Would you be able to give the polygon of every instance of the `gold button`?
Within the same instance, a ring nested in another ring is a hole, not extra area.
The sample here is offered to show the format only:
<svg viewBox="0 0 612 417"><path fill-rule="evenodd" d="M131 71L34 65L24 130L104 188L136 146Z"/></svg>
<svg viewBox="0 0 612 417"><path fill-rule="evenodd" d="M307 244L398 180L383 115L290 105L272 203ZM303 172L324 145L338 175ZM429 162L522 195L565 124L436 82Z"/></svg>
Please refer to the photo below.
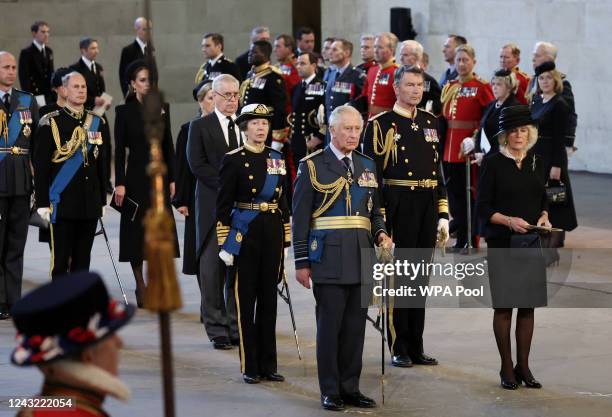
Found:
<svg viewBox="0 0 612 417"><path fill-rule="evenodd" d="M248 168L250 165L248 162L243 165Z"/></svg>
<svg viewBox="0 0 612 417"><path fill-rule="evenodd" d="M272 202L275 203L278 201L275 199L273 199Z"/></svg>
<svg viewBox="0 0 612 417"><path fill-rule="evenodd" d="M436 147L435 145L434 145L432 145L432 149L434 149L435 151Z"/></svg>
<svg viewBox="0 0 612 417"><path fill-rule="evenodd" d="M408 172L408 175L411 176L414 174L412 172Z"/></svg>
<svg viewBox="0 0 612 417"><path fill-rule="evenodd" d="M253 180L254 176L253 178L253 175L249 175L249 179L252 180Z"/></svg>
<svg viewBox="0 0 612 417"><path fill-rule="evenodd" d="M247 154L245 152L241 152L242 157L243 156Z"/></svg>
<svg viewBox="0 0 612 417"><path fill-rule="evenodd" d="M405 146L401 146L401 150L404 151L405 150Z"/></svg>
<svg viewBox="0 0 612 417"><path fill-rule="evenodd" d="M406 159L404 161L407 165L409 161L410 160Z"/></svg>
<svg viewBox="0 0 612 417"><path fill-rule="evenodd" d="M416 188L413 186L410 187L412 191L413 190Z"/></svg>
<svg viewBox="0 0 612 417"><path fill-rule="evenodd" d="M432 175L436 175L436 172L434 171L433 170Z"/></svg>
<svg viewBox="0 0 612 417"><path fill-rule="evenodd" d="M267 202L263 202L259 204L260 211L264 212L268 211L269 207L268 203Z"/></svg>
<svg viewBox="0 0 612 417"><path fill-rule="evenodd" d="M257 191L254 187L252 190L252 193L256 193Z"/></svg>
<svg viewBox="0 0 612 417"><path fill-rule="evenodd" d="M275 190L277 192L279 192L280 188L279 190L279 187L276 187Z"/></svg>

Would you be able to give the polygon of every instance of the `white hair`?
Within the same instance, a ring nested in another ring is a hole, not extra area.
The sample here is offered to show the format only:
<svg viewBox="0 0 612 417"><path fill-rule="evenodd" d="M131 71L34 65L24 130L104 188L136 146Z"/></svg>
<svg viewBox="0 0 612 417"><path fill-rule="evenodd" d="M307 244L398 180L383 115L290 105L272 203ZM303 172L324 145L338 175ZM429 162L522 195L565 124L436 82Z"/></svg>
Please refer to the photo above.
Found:
<svg viewBox="0 0 612 417"><path fill-rule="evenodd" d="M239 82L235 77L230 74L221 74L214 78L212 84L212 88L214 91L218 91L220 84L225 83L233 83L239 86L240 84Z"/></svg>
<svg viewBox="0 0 612 417"><path fill-rule="evenodd" d="M77 71L72 71L62 77L62 86L64 87L68 87L69 82L72 77L76 75L78 75L84 78L82 74Z"/></svg>
<svg viewBox="0 0 612 417"><path fill-rule="evenodd" d="M347 104L336 107L334 110L333 110L329 118L329 125L332 126L338 127L339 124L342 117L345 115L353 114L353 115L357 116L360 121L361 127L363 127L363 120L358 110L351 106Z"/></svg>
<svg viewBox="0 0 612 417"><path fill-rule="evenodd" d="M542 41L535 43L534 51L540 48L541 48L544 53L549 56L554 60L556 60L558 51L558 48L553 44L549 42Z"/></svg>
<svg viewBox="0 0 612 417"><path fill-rule="evenodd" d="M402 52L404 48L409 48L417 57L418 62L420 63L422 59L424 50L423 46L418 41L412 40L406 40L401 43L400 53Z"/></svg>

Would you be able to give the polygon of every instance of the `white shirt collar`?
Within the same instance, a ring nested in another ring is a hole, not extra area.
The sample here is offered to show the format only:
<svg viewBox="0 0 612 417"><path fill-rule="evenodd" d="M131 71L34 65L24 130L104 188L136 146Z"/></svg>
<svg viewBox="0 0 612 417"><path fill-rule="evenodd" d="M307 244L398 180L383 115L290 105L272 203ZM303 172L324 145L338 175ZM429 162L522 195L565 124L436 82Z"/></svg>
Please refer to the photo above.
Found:
<svg viewBox="0 0 612 417"><path fill-rule="evenodd" d="M141 50L144 55L145 51L144 50L147 45L147 43L143 42L140 38L136 37L136 41L140 47Z"/></svg>
<svg viewBox="0 0 612 417"><path fill-rule="evenodd" d="M221 54L214 58L209 60L209 61L212 67L213 66L223 57L223 53L221 53Z"/></svg>
<svg viewBox="0 0 612 417"><path fill-rule="evenodd" d="M311 83L314 78L316 77L316 73L314 73L306 79L303 81L305 81L307 85Z"/></svg>
<svg viewBox="0 0 612 417"><path fill-rule="evenodd" d="M338 160L343 161L341 160L345 157L348 157L351 161L352 163L352 151L345 155L338 149L334 146L333 142L330 141L329 146L332 151L337 158Z"/></svg>
<svg viewBox="0 0 612 417"><path fill-rule="evenodd" d="M6 91L0 90L0 100L3 100L5 95L7 94L11 95L12 93L12 86L8 91L4 92Z"/></svg>
<svg viewBox="0 0 612 417"><path fill-rule="evenodd" d="M39 43L37 40L33 39L33 42L32 42L36 47L38 50L42 52L42 51L45 46L45 45Z"/></svg>
<svg viewBox="0 0 612 417"><path fill-rule="evenodd" d="M227 116L221 112L215 107L215 112L220 121L226 125L228 124ZM230 116L234 122L237 116L234 114Z"/></svg>
<svg viewBox="0 0 612 417"><path fill-rule="evenodd" d="M350 65L351 64L350 61L343 67L337 67L336 70L338 71L338 75L344 74L343 73Z"/></svg>
<svg viewBox="0 0 612 417"><path fill-rule="evenodd" d="M91 61L84 56L81 57L82 60L91 71L92 63L95 61Z"/></svg>

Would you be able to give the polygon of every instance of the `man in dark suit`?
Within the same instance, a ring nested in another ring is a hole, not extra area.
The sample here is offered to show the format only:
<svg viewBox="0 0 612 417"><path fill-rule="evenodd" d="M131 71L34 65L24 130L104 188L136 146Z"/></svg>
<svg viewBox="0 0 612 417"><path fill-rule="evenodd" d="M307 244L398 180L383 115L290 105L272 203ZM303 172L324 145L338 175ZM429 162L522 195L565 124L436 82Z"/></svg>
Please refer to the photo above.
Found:
<svg viewBox="0 0 612 417"><path fill-rule="evenodd" d="M30 199L32 179L30 167L30 153L33 142L31 138L38 121L38 109L35 99L31 94L18 90L13 87L17 74L17 65L14 55L0 50L0 321L9 318L9 308L20 299L23 268L23 255L26 242L30 212Z"/></svg>
<svg viewBox="0 0 612 417"><path fill-rule="evenodd" d="M226 273L225 265L218 256L219 252L215 221L216 213L217 192L219 185L219 171L223 157L229 151L237 148L241 143L241 134L235 122L239 99L239 81L230 74L222 74L213 80L215 111L208 115L192 121L190 125L187 144L187 159L191 170L197 179L195 211L196 225L196 254L199 264L199 275L201 295L201 312L206 332L215 349L230 349L232 344L237 345L239 340L234 292L229 290L228 283L227 304L224 300L224 284Z"/></svg>
<svg viewBox="0 0 612 417"><path fill-rule="evenodd" d="M203 37L201 45L202 53L207 61L200 66L195 78L195 84L199 84L203 80L212 79L221 74L230 74L240 81L241 78L238 66L233 62L224 56L223 52L224 48L224 39L222 35L218 33L206 33Z"/></svg>
<svg viewBox="0 0 612 417"><path fill-rule="evenodd" d="M455 51L456 47L460 45L467 44L467 39L462 36L453 34L449 34L443 46L443 50L444 60L448 63L448 67L445 71L440 79L439 84L442 89L446 83L457 78L458 74L455 65Z"/></svg>
<svg viewBox="0 0 612 417"><path fill-rule="evenodd" d="M243 53L236 57L235 62L238 65L241 77L239 79L246 79L248 73L251 69L251 65L248 61L248 55L250 48ZM269 28L265 26L259 26L252 29L250 38L251 46L254 42L262 40L269 42L271 38Z"/></svg>
<svg viewBox="0 0 612 417"><path fill-rule="evenodd" d="M367 311L374 260L373 240L389 250L393 244L387 235L377 189L376 168L374 160L354 150L358 147L364 120L355 108L343 105L333 111L330 118L331 143L323 150L312 154L301 161L296 181L293 202L293 221L292 230L295 259L296 279L307 289L313 281L313 292L316 302L317 338L317 363L322 407L331 410L342 410L345 404L367 408L375 407L376 402L360 393L359 386Z"/></svg>
<svg viewBox="0 0 612 417"><path fill-rule="evenodd" d="M95 61L99 53L99 45L97 40L89 37L86 37L80 40L79 45L81 53L81 58L69 68L82 74L85 79L87 86L87 99L85 103L85 109L92 110L98 106L105 105L106 111L110 107L111 103L106 103L101 96L106 90L102 66ZM113 188L110 180L111 166L111 139L110 130L107 118L104 114L102 117L103 121L100 130L102 137L104 150L107 157L104 162L107 164L105 170L107 177L106 193L112 194Z"/></svg>
<svg viewBox="0 0 612 417"><path fill-rule="evenodd" d="M31 45L21 50L19 57L19 65L18 65L20 85L23 90L37 96L44 96L46 104L52 103L55 99L55 95L51 88L51 76L54 70L53 53L52 49L47 46L49 35L49 25L43 21L36 21L31 27L33 39Z"/></svg>
<svg viewBox="0 0 612 417"><path fill-rule="evenodd" d="M134 61L151 57L152 59L153 51L151 45L149 45L150 33L152 29L152 23L143 17L138 17L134 23L134 28L136 37L134 41L122 49L119 66L119 77L121 89L124 97L126 96L129 88L129 81L126 72L128 66ZM150 73L150 81L156 83L158 78L157 68L154 58L150 64L149 68L154 68Z"/></svg>

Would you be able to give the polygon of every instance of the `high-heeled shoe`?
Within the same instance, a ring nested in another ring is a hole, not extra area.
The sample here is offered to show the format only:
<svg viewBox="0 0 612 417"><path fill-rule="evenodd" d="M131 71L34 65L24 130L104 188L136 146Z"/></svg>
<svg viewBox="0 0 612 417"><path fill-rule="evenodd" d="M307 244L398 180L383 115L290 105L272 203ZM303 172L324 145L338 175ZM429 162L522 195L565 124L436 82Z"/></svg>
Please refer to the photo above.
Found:
<svg viewBox="0 0 612 417"><path fill-rule="evenodd" d="M524 383L527 388L531 388L538 389L542 388L542 384L539 382L532 376L529 378L524 377L524 376L519 369L515 367L514 370L514 374L516 379L519 384Z"/></svg>
<svg viewBox="0 0 612 417"><path fill-rule="evenodd" d="M511 390L517 390L519 386L517 382L512 381L504 379L504 376L503 378L502 374L500 370L501 387L504 389Z"/></svg>

